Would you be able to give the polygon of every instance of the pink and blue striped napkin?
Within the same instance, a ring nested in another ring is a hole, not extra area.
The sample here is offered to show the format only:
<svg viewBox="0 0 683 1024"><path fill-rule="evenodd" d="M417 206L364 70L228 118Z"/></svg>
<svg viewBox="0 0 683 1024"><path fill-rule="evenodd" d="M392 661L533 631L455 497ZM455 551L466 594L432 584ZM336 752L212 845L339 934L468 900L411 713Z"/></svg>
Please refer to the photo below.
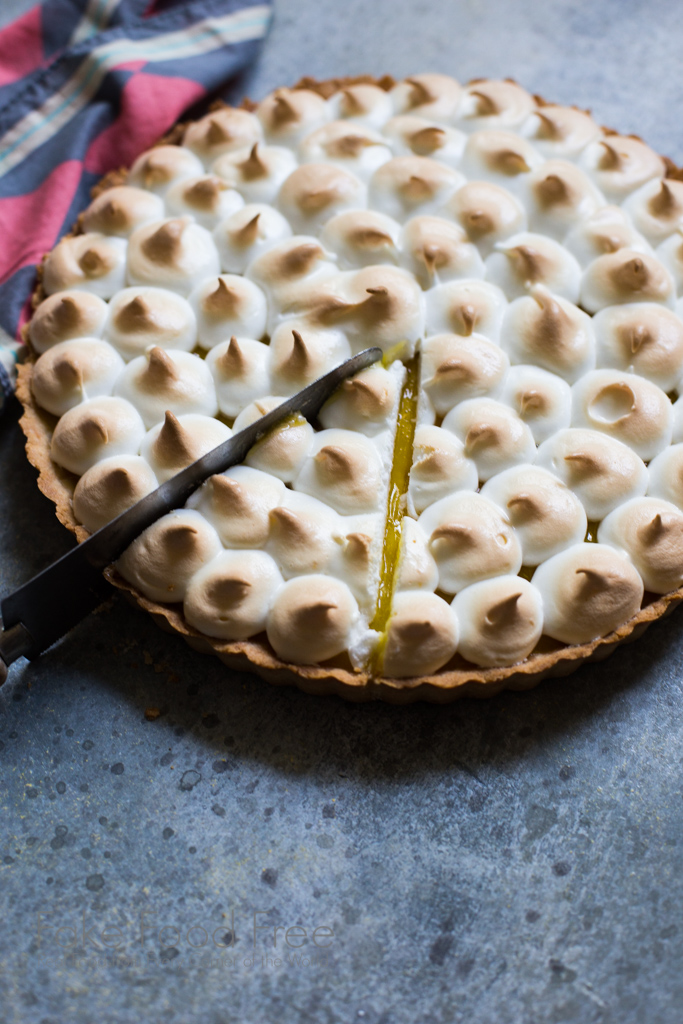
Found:
<svg viewBox="0 0 683 1024"><path fill-rule="evenodd" d="M21 359L20 329L29 316L36 266L89 202L90 189L107 171L129 164L182 116L183 111L225 87L229 80L254 60L271 19L271 3L263 0L46 0L0 31L0 409L13 388L16 362Z"/></svg>

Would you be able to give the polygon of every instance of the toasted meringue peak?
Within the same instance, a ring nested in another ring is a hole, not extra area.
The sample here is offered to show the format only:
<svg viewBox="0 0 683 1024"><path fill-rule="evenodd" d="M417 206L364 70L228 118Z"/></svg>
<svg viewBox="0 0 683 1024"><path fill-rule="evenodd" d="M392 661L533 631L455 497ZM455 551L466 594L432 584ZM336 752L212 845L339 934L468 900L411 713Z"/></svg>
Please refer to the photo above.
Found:
<svg viewBox="0 0 683 1024"><path fill-rule="evenodd" d="M296 321L286 321L279 326L272 335L269 347L269 369L273 386L278 394L287 395L293 394L329 371L351 356L351 347L341 331L312 329Z"/></svg>
<svg viewBox="0 0 683 1024"><path fill-rule="evenodd" d="M42 284L47 295L74 288L88 292L105 300L110 298L124 285L127 245L124 239L97 233L64 236L47 257L43 265Z"/></svg>
<svg viewBox="0 0 683 1024"><path fill-rule="evenodd" d="M353 430L372 436L392 426L395 421L403 372L401 364L397 362L389 370L376 364L345 380L336 392L321 409L319 419L323 427Z"/></svg>
<svg viewBox="0 0 683 1024"><path fill-rule="evenodd" d="M213 172L238 191L248 203L274 203L282 184L297 166L297 161L290 149L280 146L266 146L256 141L250 148L237 150L220 157L212 167Z"/></svg>
<svg viewBox="0 0 683 1024"><path fill-rule="evenodd" d="M272 474L287 483L294 481L306 459L313 441L314 433L309 423L300 416L296 416L275 427L250 450L246 460L248 465ZM268 396L254 401L244 408L234 422L233 429L235 433L249 425L286 400L281 396Z"/></svg>
<svg viewBox="0 0 683 1024"><path fill-rule="evenodd" d="M233 418L268 389L268 370L269 348L262 342L247 338L233 336L228 340L214 346L207 357L206 362L214 379L219 409L224 415Z"/></svg>
<svg viewBox="0 0 683 1024"><path fill-rule="evenodd" d="M515 191L519 190L525 177L543 162L542 157L529 142L513 132L496 130L478 131L469 137L462 156L461 169L468 179L475 181L489 181Z"/></svg>
<svg viewBox="0 0 683 1024"><path fill-rule="evenodd" d="M213 229L219 221L224 219L244 206L244 199L239 192L231 188L222 178L215 175L205 175L180 181L172 186L166 196L166 205L169 213L175 216L192 215L199 224L209 229Z"/></svg>
<svg viewBox="0 0 683 1024"><path fill-rule="evenodd" d="M355 269L361 267L386 263L397 264L401 229L398 223L386 215L370 210L350 210L336 215L327 222L320 235L321 242L325 249L336 254L341 269Z"/></svg>
<svg viewBox="0 0 683 1024"><path fill-rule="evenodd" d="M433 285L453 279L475 279L484 277L484 264L476 247L469 242L466 233L459 225L439 217L422 215L412 218L404 227L402 233L402 262L414 275L426 290Z"/></svg>
<svg viewBox="0 0 683 1024"><path fill-rule="evenodd" d="M610 135L592 143L584 150L579 163L592 178L609 201L620 202L631 193L652 179L663 177L665 171L664 162L651 148L638 139L619 135Z"/></svg>
<svg viewBox="0 0 683 1024"><path fill-rule="evenodd" d="M112 394L116 380L124 368L123 360L109 344L98 339L78 338L59 343L40 356L35 365L31 381L32 390L37 403L53 415L60 416L86 399Z"/></svg>
<svg viewBox="0 0 683 1024"><path fill-rule="evenodd" d="M643 580L625 555L604 544L583 544L574 545L543 563L534 573L533 584L542 596L544 613L544 633L562 642L572 644L583 643L608 634L622 625L639 611L643 595Z"/></svg>
<svg viewBox="0 0 683 1024"><path fill-rule="evenodd" d="M593 319L597 347L598 365L636 373L658 385L665 393L675 388L683 373L683 323L677 315L663 306L652 303L634 303L604 308Z"/></svg>
<svg viewBox="0 0 683 1024"><path fill-rule="evenodd" d="M449 76L436 73L421 73L412 76L394 86L390 94L396 113L409 112L441 122L451 123L459 110L462 93L462 87L457 81Z"/></svg>
<svg viewBox="0 0 683 1024"><path fill-rule="evenodd" d="M107 313L107 307L103 300L88 292L76 290L59 292L44 299L37 308L29 324L29 336L32 346L39 354L45 352L54 345L77 337L100 337L103 331Z"/></svg>
<svg viewBox="0 0 683 1024"><path fill-rule="evenodd" d="M367 437L354 431L333 428L320 431L314 437L308 455L294 484L295 488L320 499L343 515L351 515L380 510L384 499L385 475L377 448Z"/></svg>
<svg viewBox="0 0 683 1024"><path fill-rule="evenodd" d="M206 279L189 295L189 302L195 312L197 320L198 340L202 348L209 349L235 335L243 337L260 338L265 334L267 318L267 302L264 293L255 283L240 275L224 274Z"/></svg>
<svg viewBox="0 0 683 1024"><path fill-rule="evenodd" d="M530 174L525 189L525 197L529 215L529 225L532 231L549 235L559 241L563 240L569 229L605 205L604 198L585 172L569 161L551 158Z"/></svg>
<svg viewBox="0 0 683 1024"><path fill-rule="evenodd" d="M132 166L127 179L127 185L139 187L163 196L171 185L178 180L202 174L203 168L199 159L188 148L172 145L159 145L141 154Z"/></svg>
<svg viewBox="0 0 683 1024"><path fill-rule="evenodd" d="M266 548L278 565L285 579L306 574L328 572L339 550L342 528L337 516L327 505L308 495L285 490L284 501L269 512L270 530Z"/></svg>
<svg viewBox="0 0 683 1024"><path fill-rule="evenodd" d="M542 467L527 464L511 468L491 478L482 489L481 494L499 507L512 524L521 544L524 565L534 566L573 544L583 541L587 527L587 516L582 504L573 492L553 474Z"/></svg>
<svg viewBox="0 0 683 1024"><path fill-rule="evenodd" d="M507 309L503 324L502 339L513 363L534 363L572 383L595 366L595 339L590 317L565 299L554 294L543 285L537 285L530 289L531 295L514 300Z"/></svg>
<svg viewBox="0 0 683 1024"><path fill-rule="evenodd" d="M331 295L312 308L311 315L316 321L327 326L337 326L343 329L352 342L361 348L366 346L368 337L372 337L372 343L391 353L392 357L411 356L416 343L424 332L425 307L423 294L412 275L403 269L387 266L369 266L349 275L344 297Z"/></svg>
<svg viewBox="0 0 683 1024"><path fill-rule="evenodd" d="M219 270L218 255L210 233L189 217L182 217L152 223L138 228L129 239L127 274L129 283L135 285L153 285L172 288L183 295L188 295L195 285L207 277L217 274Z"/></svg>
<svg viewBox="0 0 683 1024"><path fill-rule="evenodd" d="M330 119L330 111L325 101L314 91L303 89L278 89L263 100L256 111L268 140L273 142L294 145L307 134L324 124Z"/></svg>
<svg viewBox="0 0 683 1024"><path fill-rule="evenodd" d="M494 667L516 664L528 656L539 641L543 630L543 607L541 595L533 585L523 578L504 576L478 582L460 592L453 600L452 606L460 627L459 653L470 662L483 667Z"/></svg>
<svg viewBox="0 0 683 1024"><path fill-rule="evenodd" d="M263 135L259 120L252 114L244 110L230 107L226 107L212 111L204 117L188 126L183 139L183 146L192 151L208 166L221 155L253 146L262 140Z"/></svg>
<svg viewBox="0 0 683 1024"><path fill-rule="evenodd" d="M679 509L683 509L683 444L678 443L670 446L651 461L648 467L649 482L647 494L655 498L659 498L676 505Z"/></svg>
<svg viewBox="0 0 683 1024"><path fill-rule="evenodd" d="M186 621L206 635L228 640L242 640L264 631L271 603L284 582L275 563L269 555L261 551L222 551L192 576L187 589L183 609Z"/></svg>
<svg viewBox="0 0 683 1024"><path fill-rule="evenodd" d="M121 290L112 298L104 331L105 337L127 361L141 355L152 345L167 349L190 351L194 348L197 338L196 316L187 300L171 290L151 287L136 287Z"/></svg>
<svg viewBox="0 0 683 1024"><path fill-rule="evenodd" d="M388 93L376 85L368 84L355 84L340 90L331 97L328 103L334 119L343 118L375 128L381 128L393 113L393 106Z"/></svg>
<svg viewBox="0 0 683 1024"><path fill-rule="evenodd" d="M288 222L278 211L263 203L253 203L245 206L221 222L213 231L213 239L218 251L223 271L231 273L242 273L250 263L272 246L290 237L292 233Z"/></svg>
<svg viewBox="0 0 683 1024"><path fill-rule="evenodd" d="M600 521L616 507L631 498L643 495L648 487L648 472L643 462L627 445L604 433L588 429L573 428L560 431L540 446L536 458L536 464L551 471L575 493L584 506L589 520Z"/></svg>
<svg viewBox="0 0 683 1024"><path fill-rule="evenodd" d="M383 135L369 128L343 120L337 120L324 125L305 137L299 146L299 156L302 163L319 162L338 166L354 174L362 181L367 181L374 171L393 156L392 151Z"/></svg>
<svg viewBox="0 0 683 1024"><path fill-rule="evenodd" d="M215 416L218 410L214 383L209 369L201 358L187 352L168 350L156 346L149 349L146 354L131 361L120 376L115 387L115 393L131 402L139 411L148 429L164 420L166 412L170 410L176 414L197 413L207 416Z"/></svg>
<svg viewBox="0 0 683 1024"><path fill-rule="evenodd" d="M625 249L652 254L652 250L646 239L635 230L629 217L621 207L608 205L597 210L569 231L564 241L565 246L577 259L581 266L585 267L598 257Z"/></svg>
<svg viewBox="0 0 683 1024"><path fill-rule="evenodd" d="M462 175L446 165L427 157L410 155L395 157L382 165L372 176L368 190L369 205L401 222L419 213L436 212L465 181Z"/></svg>
<svg viewBox="0 0 683 1024"><path fill-rule="evenodd" d="M439 595L418 591L403 591L395 595L390 618L387 625L386 642L383 653L382 673L385 677L401 679L420 676L435 672L450 660L455 653L458 645L458 621L452 609Z"/></svg>
<svg viewBox="0 0 683 1024"><path fill-rule="evenodd" d="M513 465L533 461L536 451L533 436L527 424L509 407L491 398L474 398L461 403L449 412L443 422L443 427L453 432L464 444L464 454L475 462L480 480L485 481L495 474Z"/></svg>
<svg viewBox="0 0 683 1024"><path fill-rule="evenodd" d="M179 418L167 410L163 423L152 428L142 442L141 454L150 464L158 480L162 483L199 458L231 437L231 430L217 419L199 414L187 414Z"/></svg>
<svg viewBox="0 0 683 1024"><path fill-rule="evenodd" d="M314 236L296 235L272 246L254 259L247 269L247 276L252 279L272 298L275 305L281 305L294 302L299 291L313 282L317 283L338 273L335 264Z"/></svg>
<svg viewBox="0 0 683 1024"><path fill-rule="evenodd" d="M509 405L530 428L536 444L540 444L557 431L569 427L571 420L572 398L570 385L560 377L539 367L531 365L516 365L511 368L502 388L500 400Z"/></svg>
<svg viewBox="0 0 683 1024"><path fill-rule="evenodd" d="M585 270L581 283L581 304L588 312L595 313L608 306L624 303L645 302L655 302L673 308L675 304L675 285L671 273L655 258L645 253L627 249L621 249L616 252L598 257Z"/></svg>
<svg viewBox="0 0 683 1024"><path fill-rule="evenodd" d="M384 127L383 134L392 142L394 155L399 156L415 155L422 157L432 157L452 167L458 167L466 141L466 136L455 129L430 119L409 114L393 117Z"/></svg>
<svg viewBox="0 0 683 1024"><path fill-rule="evenodd" d="M108 457L137 454L145 432L144 423L134 406L121 398L105 396L88 400L72 408L61 417L54 430L51 447L51 456L54 462L78 476L82 475L96 463Z"/></svg>
<svg viewBox="0 0 683 1024"><path fill-rule="evenodd" d="M533 285L543 285L557 296L574 303L578 301L581 278L581 269L575 258L558 242L542 234L526 232L511 237L504 242L497 243L494 251L485 261L487 280L499 286L510 300L526 295Z"/></svg>
<svg viewBox="0 0 683 1024"><path fill-rule="evenodd" d="M515 128L523 123L534 109L534 101L528 92L512 81L488 80L472 81L466 88L457 124L464 130L470 132L477 132L483 129L498 129Z"/></svg>
<svg viewBox="0 0 683 1024"><path fill-rule="evenodd" d="M518 199L506 189L494 183L474 181L466 184L458 189L446 205L446 209L463 228L471 241L479 247L483 255L489 255L496 243L526 230L527 220L524 208Z"/></svg>
<svg viewBox="0 0 683 1024"><path fill-rule="evenodd" d="M436 501L461 490L475 491L478 486L478 472L474 461L465 455L462 442L448 430L423 423L415 431L409 487L409 507L419 514Z"/></svg>
<svg viewBox="0 0 683 1024"><path fill-rule="evenodd" d="M673 424L672 404L666 394L653 383L635 374L611 369L600 369L587 374L573 386L573 425L601 431L625 443L645 461L649 461L671 443Z"/></svg>
<svg viewBox="0 0 683 1024"><path fill-rule="evenodd" d="M349 648L359 617L358 605L346 584L329 576L314 574L294 578L286 582L276 595L267 620L267 637L276 654L285 661L300 664L318 663L334 657Z"/></svg>
<svg viewBox="0 0 683 1024"><path fill-rule="evenodd" d="M532 140L536 148L547 158L559 158L567 160L578 158L586 146L600 137L601 129L589 114L573 107L550 105L543 105L529 116L520 129L522 134Z"/></svg>
<svg viewBox="0 0 683 1024"><path fill-rule="evenodd" d="M517 537L506 516L492 503L480 495L463 491L442 499L429 506L420 516L418 523L429 542L429 548L439 567L439 588L446 593L454 594L476 581L510 573L517 574L522 564L522 551Z"/></svg>
<svg viewBox="0 0 683 1024"><path fill-rule="evenodd" d="M438 567L429 549L427 538L414 519L407 515L401 520L401 535L399 555L394 581L395 592L410 590L434 591L438 587L439 579Z"/></svg>
<svg viewBox="0 0 683 1024"><path fill-rule="evenodd" d="M425 328L427 334L453 333L467 337L476 333L497 342L507 302L505 296L501 289L487 282L476 280L467 281L453 281L430 289L426 295L426 321Z"/></svg>
<svg viewBox="0 0 683 1024"><path fill-rule="evenodd" d="M334 215L344 210L365 205L365 187L357 176L342 168L328 163L312 162L300 166L290 174L281 187L278 198L278 206L296 232L316 231Z"/></svg>
<svg viewBox="0 0 683 1024"><path fill-rule="evenodd" d="M221 546L217 533L201 514L194 510L184 509L169 513L158 520L138 537L123 554L115 565L124 578L135 585L149 600L173 603L183 601L188 584L196 572L219 554Z"/></svg>
<svg viewBox="0 0 683 1024"><path fill-rule="evenodd" d="M436 412L441 415L448 413L453 406L466 399L499 393L509 368L509 359L502 349L481 335L462 336L453 334L440 334L428 337L421 346L422 356L421 365L422 383Z"/></svg>
<svg viewBox="0 0 683 1024"><path fill-rule="evenodd" d="M126 237L135 229L143 224L158 220L164 216L164 206L161 198L148 190L129 186L116 186L102 192L90 205L83 214L82 224L85 232L100 232L106 235L114 235Z"/></svg>
<svg viewBox="0 0 683 1024"><path fill-rule="evenodd" d="M673 179L653 179L630 195L623 205L623 210L627 212L637 230L653 245L658 245L683 226L683 182Z"/></svg>
<svg viewBox="0 0 683 1024"><path fill-rule="evenodd" d="M120 455L104 459L85 472L76 485L73 497L73 508L76 519L92 533L101 528L155 489L159 483L146 460L137 455Z"/></svg>
<svg viewBox="0 0 683 1024"><path fill-rule="evenodd" d="M654 497L643 497L633 499L613 511L600 525L598 532L598 541L624 551L635 565L642 578L647 591L660 594L667 593L680 587L683 583L683 512L673 504Z"/></svg>
<svg viewBox="0 0 683 1024"><path fill-rule="evenodd" d="M265 546L270 530L270 511L282 503L285 492L284 486L280 480L270 474L244 465L233 467L224 474L212 476L190 499L188 506L196 509L214 526L224 545L233 548L259 548Z"/></svg>

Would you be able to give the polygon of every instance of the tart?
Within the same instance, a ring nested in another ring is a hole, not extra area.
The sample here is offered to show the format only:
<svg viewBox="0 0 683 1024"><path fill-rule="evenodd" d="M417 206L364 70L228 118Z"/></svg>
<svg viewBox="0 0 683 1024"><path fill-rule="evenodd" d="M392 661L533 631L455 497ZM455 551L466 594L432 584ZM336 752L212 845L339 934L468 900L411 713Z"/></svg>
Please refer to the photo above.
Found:
<svg viewBox="0 0 683 1024"><path fill-rule="evenodd" d="M102 182L76 227L43 260L18 388L29 457L62 522L82 540L176 472L352 354L373 344L382 348L384 360L345 383L311 424L295 416L258 443L243 464L207 481L186 505L151 526L106 573L111 582L195 648L275 682L354 699L436 700L525 688L606 655L677 605L683 595L683 237L683 188L677 169L639 139L603 129L583 110L546 103L511 81L476 80L463 87L450 76L423 73L400 82L367 78L301 83L238 109L219 105Z"/></svg>

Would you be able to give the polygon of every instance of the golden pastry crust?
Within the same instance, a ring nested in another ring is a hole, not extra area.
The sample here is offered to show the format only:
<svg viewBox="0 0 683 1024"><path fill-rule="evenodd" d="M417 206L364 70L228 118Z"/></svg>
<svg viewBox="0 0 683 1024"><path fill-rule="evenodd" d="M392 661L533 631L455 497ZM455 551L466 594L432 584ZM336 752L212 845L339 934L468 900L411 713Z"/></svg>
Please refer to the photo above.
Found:
<svg viewBox="0 0 683 1024"><path fill-rule="evenodd" d="M546 679L568 675L585 663L603 660L622 644L637 640L650 624L671 613L683 599L683 587L650 601L633 618L608 635L586 644L567 646L542 638L539 648L520 664L498 668L476 668L458 655L436 673L415 678L391 679L353 670L344 656L323 664L307 666L285 663L274 654L264 635L247 641L223 641L206 636L187 624L180 605L163 605L148 599L121 577L113 566L104 571L111 584L124 592L130 601L149 613L161 628L181 635L194 650L217 656L232 670L255 672L274 685L293 685L310 694L335 694L351 701L382 700L401 705L421 700L442 704L464 696L491 698L505 689L526 690ZM76 520L73 511L73 495L78 478L51 461L50 444L57 418L38 407L32 395L31 379L36 356L31 349L26 326L22 333L30 351L27 361L18 368L17 396L24 409L20 424L26 438L27 457L38 472L38 489L55 504L57 519L82 542L90 535ZM311 89L327 99L336 92L355 84L374 84L387 91L395 84L394 78L364 75L321 81L304 76L292 89ZM108 173L92 191L93 198L109 188L126 183L127 170L123 168ZM186 125L179 122L158 144L180 144ZM665 157L666 176L683 181L683 170ZM44 297L40 267L32 302L34 310ZM245 98L242 108L254 111L256 104ZM82 233L80 216L72 233ZM549 102L535 95L538 105ZM213 108L225 105L219 100Z"/></svg>

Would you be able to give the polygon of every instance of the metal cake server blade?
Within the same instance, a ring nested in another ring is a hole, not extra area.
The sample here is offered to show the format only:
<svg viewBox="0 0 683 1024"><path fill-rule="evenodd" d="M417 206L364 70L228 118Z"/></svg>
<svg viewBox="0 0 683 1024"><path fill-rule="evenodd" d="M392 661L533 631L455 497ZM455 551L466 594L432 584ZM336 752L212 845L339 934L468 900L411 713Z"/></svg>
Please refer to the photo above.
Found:
<svg viewBox="0 0 683 1024"><path fill-rule="evenodd" d="M325 402L344 380L382 359L382 351L375 347L359 353L293 396L251 425L191 464L18 589L3 599L0 605L2 628L0 635L0 686L6 680L9 665L23 655L31 660L47 649L111 595L111 587L102 574L142 532L164 514L183 506L192 493L208 478L242 462L253 445L271 429L290 416L299 413L308 419L316 416Z"/></svg>

